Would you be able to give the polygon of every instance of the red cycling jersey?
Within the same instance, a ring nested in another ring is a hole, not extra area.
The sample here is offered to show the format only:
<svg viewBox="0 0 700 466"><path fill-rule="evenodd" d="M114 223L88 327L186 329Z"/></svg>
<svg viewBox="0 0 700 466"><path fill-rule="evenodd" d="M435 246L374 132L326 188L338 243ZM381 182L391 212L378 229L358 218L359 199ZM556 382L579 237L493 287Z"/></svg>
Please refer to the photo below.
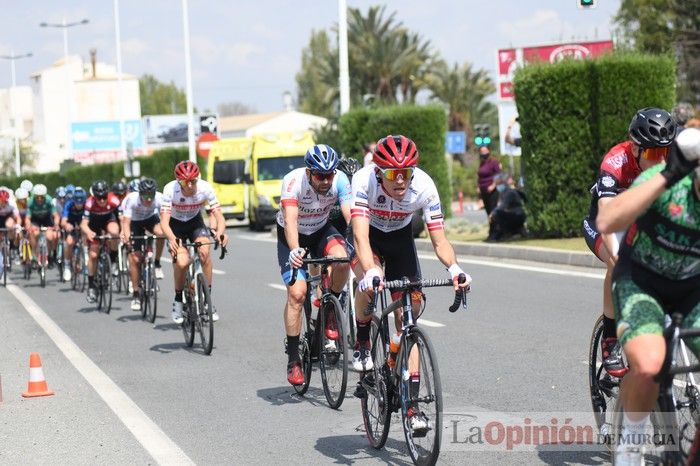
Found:
<svg viewBox="0 0 700 466"><path fill-rule="evenodd" d="M590 208L589 217L594 220L597 215L598 207L598 200L605 197L613 197L629 188L633 182L641 172L636 155L633 151L634 145L632 141L626 141L612 147L604 157L601 163L597 181L591 189L592 198Z"/></svg>
<svg viewBox="0 0 700 466"><path fill-rule="evenodd" d="M89 196L85 204L84 218L90 218L106 216L116 212L119 207L121 201L116 195L110 192L108 196L107 201L104 205L100 205L93 196Z"/></svg>

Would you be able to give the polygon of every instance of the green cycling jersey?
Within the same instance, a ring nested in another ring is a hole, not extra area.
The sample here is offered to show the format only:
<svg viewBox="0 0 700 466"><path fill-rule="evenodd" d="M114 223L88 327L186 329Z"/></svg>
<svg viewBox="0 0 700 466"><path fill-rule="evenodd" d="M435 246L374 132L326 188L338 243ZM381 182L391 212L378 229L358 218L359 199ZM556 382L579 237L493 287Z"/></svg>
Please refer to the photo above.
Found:
<svg viewBox="0 0 700 466"><path fill-rule="evenodd" d="M27 210L27 215L35 219L41 219L48 218L53 215L56 211L52 201L52 197L50 195L46 195L42 203L37 202L34 196L29 200Z"/></svg>

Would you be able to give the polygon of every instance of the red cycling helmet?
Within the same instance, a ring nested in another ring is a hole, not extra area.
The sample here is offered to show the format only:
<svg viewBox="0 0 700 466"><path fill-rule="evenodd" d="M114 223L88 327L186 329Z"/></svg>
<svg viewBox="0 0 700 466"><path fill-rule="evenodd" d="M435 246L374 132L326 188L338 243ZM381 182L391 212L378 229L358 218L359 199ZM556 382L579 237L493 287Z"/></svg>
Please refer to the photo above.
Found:
<svg viewBox="0 0 700 466"><path fill-rule="evenodd" d="M8 202L10 198L10 194L7 190L3 189L0 189L0 201L7 202Z"/></svg>
<svg viewBox="0 0 700 466"><path fill-rule="evenodd" d="M402 135L390 135L379 140L373 154L373 161L379 168L404 168L416 166L419 159L419 154L415 143L410 139Z"/></svg>
<svg viewBox="0 0 700 466"><path fill-rule="evenodd" d="M190 181L196 179L200 175L200 171L198 166L193 162L187 160L178 163L175 168L174 173L178 180Z"/></svg>

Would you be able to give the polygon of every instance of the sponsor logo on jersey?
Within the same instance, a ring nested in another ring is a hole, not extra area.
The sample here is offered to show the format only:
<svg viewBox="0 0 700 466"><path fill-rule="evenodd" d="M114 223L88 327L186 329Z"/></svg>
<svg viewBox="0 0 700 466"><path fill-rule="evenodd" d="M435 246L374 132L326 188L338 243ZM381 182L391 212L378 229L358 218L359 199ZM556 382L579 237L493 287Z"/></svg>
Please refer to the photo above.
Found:
<svg viewBox="0 0 700 466"><path fill-rule="evenodd" d="M357 192L356 197L363 199L368 200L368 197L366 193L361 192Z"/></svg>
<svg viewBox="0 0 700 466"><path fill-rule="evenodd" d="M606 161L607 164L613 167L618 170L627 162L627 154L623 152L624 153L617 154L608 158Z"/></svg>
<svg viewBox="0 0 700 466"><path fill-rule="evenodd" d="M436 220L441 219L445 216L441 215L433 215L429 218L431 218L431 220Z"/></svg>
<svg viewBox="0 0 700 466"><path fill-rule="evenodd" d="M441 207L441 205L440 204L436 204L434 205L429 207L430 212L431 211L435 211L440 209Z"/></svg>
<svg viewBox="0 0 700 466"><path fill-rule="evenodd" d="M685 208L681 205L674 203L670 203L668 207L668 210L672 217L676 217L682 214L684 209Z"/></svg>
<svg viewBox="0 0 700 466"><path fill-rule="evenodd" d="M615 185L615 181L613 177L609 176L605 176L601 179L601 182L605 187L609 188L614 186Z"/></svg>
<svg viewBox="0 0 700 466"><path fill-rule="evenodd" d="M180 202L185 202L185 198L183 197L181 197L180 200Z"/></svg>
<svg viewBox="0 0 700 466"><path fill-rule="evenodd" d="M356 206L361 207L368 208L368 203L364 202L357 202L356 200L355 205Z"/></svg>
<svg viewBox="0 0 700 466"><path fill-rule="evenodd" d="M386 197L383 195L379 195L377 198L377 202L378 204L382 204L386 203Z"/></svg>

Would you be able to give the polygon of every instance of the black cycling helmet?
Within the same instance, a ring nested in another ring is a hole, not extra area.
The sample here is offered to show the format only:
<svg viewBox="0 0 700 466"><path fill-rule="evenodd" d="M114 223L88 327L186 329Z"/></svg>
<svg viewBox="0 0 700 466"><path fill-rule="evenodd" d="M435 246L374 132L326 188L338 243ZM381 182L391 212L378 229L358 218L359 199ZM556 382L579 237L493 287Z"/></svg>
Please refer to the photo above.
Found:
<svg viewBox="0 0 700 466"><path fill-rule="evenodd" d="M98 198L107 198L109 191L109 187L106 181L102 180L97 180L92 184L91 189L91 194Z"/></svg>
<svg viewBox="0 0 700 466"><path fill-rule="evenodd" d="M155 195L157 187L154 179L150 178L146 178L141 180L140 179L138 192L142 195L146 194Z"/></svg>
<svg viewBox="0 0 700 466"><path fill-rule="evenodd" d="M668 111L659 108L647 107L637 111L630 124L629 129L629 135L633 142L643 148L666 147L671 145L676 135L676 124Z"/></svg>
<svg viewBox="0 0 700 466"><path fill-rule="evenodd" d="M360 164L356 159L351 157L350 158L344 157L339 160L337 168L348 176L348 178L352 178L352 177L358 170L362 168Z"/></svg>
<svg viewBox="0 0 700 466"><path fill-rule="evenodd" d="M112 186L112 191L115 195L120 196L120 197L125 195L127 191L127 185L122 180L115 182Z"/></svg>

